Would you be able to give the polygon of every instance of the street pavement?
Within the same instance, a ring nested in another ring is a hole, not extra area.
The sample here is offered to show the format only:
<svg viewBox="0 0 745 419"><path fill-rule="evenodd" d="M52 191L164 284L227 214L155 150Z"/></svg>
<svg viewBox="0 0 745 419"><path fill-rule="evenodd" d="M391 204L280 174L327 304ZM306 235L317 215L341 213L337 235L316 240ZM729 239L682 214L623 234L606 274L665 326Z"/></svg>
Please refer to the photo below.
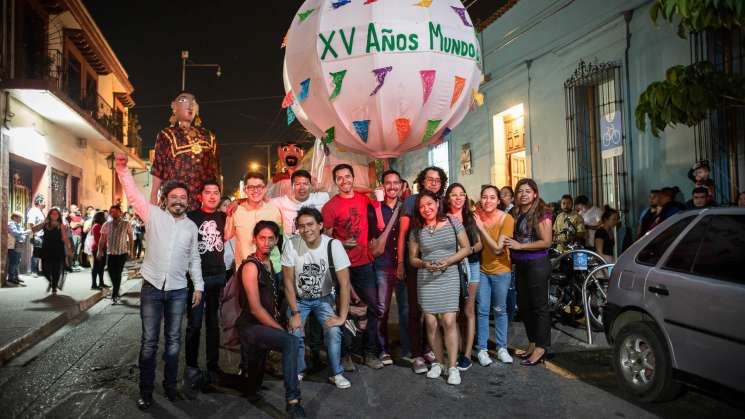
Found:
<svg viewBox="0 0 745 419"><path fill-rule="evenodd" d="M530 367L496 364L486 368L476 365L462 374L463 384L455 387L447 385L443 379L430 379L415 374L403 363L376 372L361 365L357 372L346 374L352 383L351 389L339 390L327 383L324 372L308 376L301 384L303 403L308 417L371 418L629 418L638 419L660 417L678 418L743 417L745 413L729 403L736 403L693 391L670 403L648 405L635 402L617 388L609 364L609 351L605 349L587 350L581 343L573 347L567 343L559 347L546 366ZM141 332L138 308L139 281L130 280L121 305L111 305L109 300L103 300L87 312L84 319L64 327L43 342L13 359L0 370L0 418L60 418L79 417L112 418L141 418L281 417L284 411L283 387L280 379L267 376L260 401L250 402L232 387L218 387L194 400L184 400L173 403L164 398L161 387L162 367L160 356L154 405L145 413L136 409L138 372L137 363ZM235 372L237 359L234 354L222 351L221 366L226 372ZM520 340L520 324L512 323L511 339Z"/></svg>

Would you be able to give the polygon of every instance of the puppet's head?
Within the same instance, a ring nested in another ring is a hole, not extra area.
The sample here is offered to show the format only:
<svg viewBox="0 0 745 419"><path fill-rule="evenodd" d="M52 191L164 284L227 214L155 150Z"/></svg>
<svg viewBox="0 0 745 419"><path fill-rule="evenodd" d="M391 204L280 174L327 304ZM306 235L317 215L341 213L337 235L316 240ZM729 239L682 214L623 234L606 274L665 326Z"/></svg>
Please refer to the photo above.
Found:
<svg viewBox="0 0 745 419"><path fill-rule="evenodd" d="M304 155L304 150L296 142L285 142L278 147L278 154L281 167L281 172L294 172L302 160Z"/></svg>

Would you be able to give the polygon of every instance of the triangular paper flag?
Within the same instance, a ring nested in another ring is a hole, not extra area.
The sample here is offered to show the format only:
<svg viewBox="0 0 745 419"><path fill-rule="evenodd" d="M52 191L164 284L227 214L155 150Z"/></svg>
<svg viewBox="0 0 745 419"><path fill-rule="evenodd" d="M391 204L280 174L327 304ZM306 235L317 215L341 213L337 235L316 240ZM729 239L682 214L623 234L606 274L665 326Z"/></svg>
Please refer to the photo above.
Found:
<svg viewBox="0 0 745 419"><path fill-rule="evenodd" d="M301 23L305 20L313 13L314 9L309 9L305 11L297 14Z"/></svg>
<svg viewBox="0 0 745 419"><path fill-rule="evenodd" d="M472 27L472 24L468 21L466 9L462 7L458 7L452 6L450 7L458 14L464 25L469 26L467 27Z"/></svg>
<svg viewBox="0 0 745 419"><path fill-rule="evenodd" d="M296 116L290 105L288 108L287 106L287 123L288 125L292 124L293 120L294 122L296 118Z"/></svg>
<svg viewBox="0 0 745 419"><path fill-rule="evenodd" d="M353 121L353 125L358 135L364 143L367 143L368 139L369 130L369 126L370 120L362 120L358 121Z"/></svg>
<svg viewBox="0 0 745 419"><path fill-rule="evenodd" d="M421 70L420 73L422 83L423 91L423 103L427 102L431 94L433 86L436 76L436 70Z"/></svg>
<svg viewBox="0 0 745 419"><path fill-rule="evenodd" d="M294 103L294 97L292 92L291 90L287 92L285 97L284 98L281 106L284 109L288 107Z"/></svg>
<svg viewBox="0 0 745 419"><path fill-rule="evenodd" d="M417 3L414 4L414 6L426 7L430 7L432 3L433 0L422 0Z"/></svg>
<svg viewBox="0 0 745 419"><path fill-rule="evenodd" d="M375 88L370 95L371 96L375 95L382 87L385 82L387 74L392 70L392 66L387 66L389 67L385 67L372 70L376 77L378 84Z"/></svg>
<svg viewBox="0 0 745 419"><path fill-rule="evenodd" d="M411 127L410 119L406 118L399 118L395 120L395 124L396 130L398 135L399 143L403 143L409 135Z"/></svg>
<svg viewBox="0 0 745 419"><path fill-rule="evenodd" d="M332 3L332 7L335 9L337 9L350 3L352 1L350 0L339 0L337 1Z"/></svg>
<svg viewBox="0 0 745 419"><path fill-rule="evenodd" d="M338 96L341 90L344 78L348 70L342 70L338 72L330 73L334 85L334 89L329 99L332 100Z"/></svg>
<svg viewBox="0 0 745 419"><path fill-rule="evenodd" d="M329 144L334 141L335 137L335 127L332 126L326 130L324 137L322 139L322 143L327 144Z"/></svg>
<svg viewBox="0 0 745 419"><path fill-rule="evenodd" d="M424 136L422 142L425 142L432 138L436 132L441 122L441 120L428 120Z"/></svg>
<svg viewBox="0 0 745 419"><path fill-rule="evenodd" d="M466 82L465 78L459 77L460 76L455 76L455 81L453 93L452 95L450 107L452 107L457 101L462 93L463 90Z"/></svg>
<svg viewBox="0 0 745 419"><path fill-rule="evenodd" d="M478 107L483 106L484 102L484 94L479 92L478 91L477 89L473 89L472 94L474 101Z"/></svg>
<svg viewBox="0 0 745 419"><path fill-rule="evenodd" d="M300 83L301 90L299 95L298 96L298 101L303 101L307 98L309 90L310 79L306 79Z"/></svg>

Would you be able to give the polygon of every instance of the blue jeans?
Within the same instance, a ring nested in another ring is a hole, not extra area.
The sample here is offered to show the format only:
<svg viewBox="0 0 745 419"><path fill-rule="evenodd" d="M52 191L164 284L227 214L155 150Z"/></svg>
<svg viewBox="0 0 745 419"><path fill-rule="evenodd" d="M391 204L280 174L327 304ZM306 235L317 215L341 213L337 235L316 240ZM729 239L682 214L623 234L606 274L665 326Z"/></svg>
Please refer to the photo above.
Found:
<svg viewBox="0 0 745 419"><path fill-rule="evenodd" d="M304 357L304 335L303 333L305 322L311 312L321 325L329 318L336 314L335 301L335 294L329 294L327 296L315 299L297 299L297 308L300 312L301 320L301 328L293 333L299 338L299 349L297 359L297 372L304 372L306 368ZM328 361L330 369L330 375L334 376L343 372L340 353L342 333L340 327L324 328L324 340L327 346ZM287 317L291 317L289 311Z"/></svg>
<svg viewBox="0 0 745 419"><path fill-rule="evenodd" d="M405 281L401 281L396 278L396 272L376 267L376 271L378 290L378 311L382 313L381 320L380 318L378 336L381 352L389 353L388 330L388 321L392 295L395 289L398 310L399 328L399 332L401 344L401 355L409 355L411 352L410 340L408 331L409 327L409 321L407 289Z"/></svg>
<svg viewBox="0 0 745 419"><path fill-rule="evenodd" d="M19 266L21 258L21 253L13 249L8 249L7 256L8 254L8 274L7 276L9 280L17 281L19 277Z"/></svg>
<svg viewBox="0 0 745 419"><path fill-rule="evenodd" d="M506 303L508 291L510 287L512 274L510 272L498 274L488 274L481 272L479 289L477 295L477 335L476 344L477 350L487 349L487 343L489 335L489 314L493 309L495 320L495 335L497 348L506 348L507 342L508 320Z"/></svg>
<svg viewBox="0 0 745 419"><path fill-rule="evenodd" d="M175 390L177 385L178 363L181 341L181 325L187 306L188 288L168 291L159 290L145 281L141 290L140 305L140 313L142 324L142 335L139 359L140 377L140 394L152 394L154 386L155 371L161 320L164 319L165 350L163 356L165 363L163 388Z"/></svg>
<svg viewBox="0 0 745 419"><path fill-rule="evenodd" d="M364 333L365 345L365 353L378 356L380 353L379 343L381 339L379 335L379 324L382 316L382 312L378 303L378 285L376 276L371 263L355 267L349 268L351 284L357 294L367 306L367 312L368 322L367 327Z"/></svg>
<svg viewBox="0 0 745 419"><path fill-rule="evenodd" d="M219 319L218 315L220 294L226 283L225 275L221 273L204 277L204 285L205 289L199 304L195 307L190 307L187 311L187 324L185 342L186 363L188 367L199 368L198 357L203 318L206 324L206 357L208 370L218 371L220 334ZM192 300L193 291L190 286L188 301Z"/></svg>

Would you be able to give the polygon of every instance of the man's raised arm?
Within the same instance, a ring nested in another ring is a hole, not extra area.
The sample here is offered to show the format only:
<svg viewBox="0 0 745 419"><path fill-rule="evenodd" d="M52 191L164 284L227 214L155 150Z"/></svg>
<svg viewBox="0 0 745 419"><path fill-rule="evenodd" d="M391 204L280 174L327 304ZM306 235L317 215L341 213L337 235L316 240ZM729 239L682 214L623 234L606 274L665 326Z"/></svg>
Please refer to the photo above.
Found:
<svg viewBox="0 0 745 419"><path fill-rule="evenodd" d="M135 184L132 174L127 166L128 156L123 153L115 153L115 166L118 178L124 189L127 198L134 208L136 212L144 222L148 221L150 209L150 204L148 201L139 190Z"/></svg>

